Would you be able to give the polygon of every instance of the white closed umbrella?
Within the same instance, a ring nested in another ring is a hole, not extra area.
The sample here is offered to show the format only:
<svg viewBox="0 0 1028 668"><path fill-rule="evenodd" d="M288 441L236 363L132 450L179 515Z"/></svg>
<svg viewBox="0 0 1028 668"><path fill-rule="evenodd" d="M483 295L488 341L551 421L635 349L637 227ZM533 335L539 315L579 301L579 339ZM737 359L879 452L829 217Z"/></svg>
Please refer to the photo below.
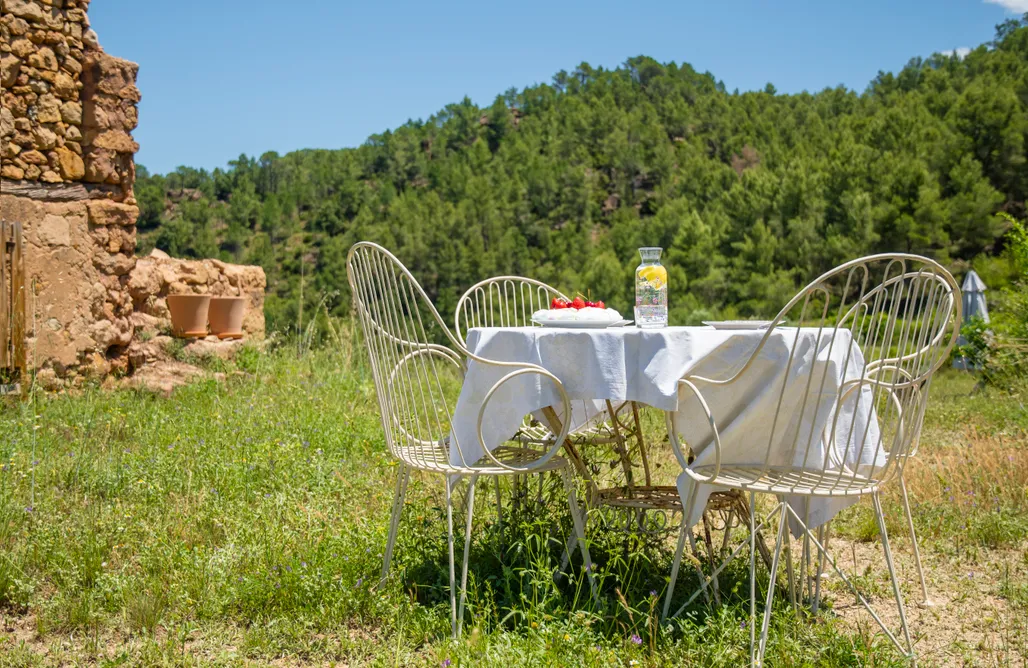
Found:
<svg viewBox="0 0 1028 668"><path fill-rule="evenodd" d="M986 285L974 270L970 270L966 276L961 287L963 312L963 324L967 323L975 316L981 317L986 324L990 322L985 295ZM966 358L961 356L956 358L953 363L953 367L962 369L977 368ZM966 339L961 335L958 339L958 345L963 345L967 343Z"/></svg>
<svg viewBox="0 0 1028 668"><path fill-rule="evenodd" d="M985 297L986 286L982 280L975 271L971 269L966 276L961 287L963 308L963 316L965 324L974 316L980 316L987 324L990 320Z"/></svg>

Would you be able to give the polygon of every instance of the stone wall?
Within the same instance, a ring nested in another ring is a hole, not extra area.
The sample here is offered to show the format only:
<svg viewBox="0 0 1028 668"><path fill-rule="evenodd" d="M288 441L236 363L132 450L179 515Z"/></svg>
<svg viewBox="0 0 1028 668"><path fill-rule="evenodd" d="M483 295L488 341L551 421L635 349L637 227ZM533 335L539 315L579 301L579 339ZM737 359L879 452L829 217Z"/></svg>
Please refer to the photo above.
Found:
<svg viewBox="0 0 1028 668"><path fill-rule="evenodd" d="M132 300L127 290L128 274L133 267L138 212L132 189L134 178L133 153L139 148L130 135L138 120L136 105L141 98L135 82L138 65L104 54L86 16L89 0L3 0L0 30L0 218L22 224L25 246L29 364L64 378L127 369L126 350L132 336Z"/></svg>
<svg viewBox="0 0 1028 668"><path fill-rule="evenodd" d="M138 65L104 54L86 16L88 0L4 0L0 28L0 82L3 88L0 111L0 156L3 160L0 174L4 179L34 181L50 184L81 181L112 186L116 200L130 200L134 172L131 155L139 148L128 134L137 124L136 104L141 96L134 82Z"/></svg>
<svg viewBox="0 0 1028 668"><path fill-rule="evenodd" d="M266 278L264 270L258 266L235 265L211 259L201 260L186 260L171 258L157 249L147 257L139 258L129 276L127 286L133 302L135 328L153 333L165 333L171 331L170 316L165 298L171 294L209 294L213 296L242 296L247 298L243 327L244 334L252 338L263 338L265 332L264 301Z"/></svg>
<svg viewBox="0 0 1028 668"><path fill-rule="evenodd" d="M134 264L135 218L133 207L103 200L63 202L43 202L24 197L0 195L0 210L5 218L23 222L26 283L29 289L26 301L28 327L27 354L30 367L47 369L59 377L103 375L113 370L127 370L125 351L133 335L131 319L132 302L127 289L128 273Z"/></svg>

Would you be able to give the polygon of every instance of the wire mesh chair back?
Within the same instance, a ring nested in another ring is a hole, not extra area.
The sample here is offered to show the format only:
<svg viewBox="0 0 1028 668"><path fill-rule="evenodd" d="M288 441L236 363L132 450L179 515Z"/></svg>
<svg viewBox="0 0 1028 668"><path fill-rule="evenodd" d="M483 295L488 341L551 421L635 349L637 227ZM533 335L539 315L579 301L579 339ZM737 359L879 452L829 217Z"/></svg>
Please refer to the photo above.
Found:
<svg viewBox="0 0 1028 668"><path fill-rule="evenodd" d="M947 270L931 259L903 254L869 256L845 264L815 279L781 310L742 369L725 380L691 378L716 385L730 383L754 363L776 330L788 344L785 373L775 380L770 390L776 400L775 416L766 435L767 447L763 461L744 467L734 467L730 475L740 487L774 487L768 491L829 496L869 493L896 474L919 438L931 377L947 360L960 330L961 302L958 284ZM720 466L720 461L694 477L710 478ZM816 424L826 425L815 434ZM815 355L822 363L810 363Z"/></svg>
<svg viewBox="0 0 1028 668"><path fill-rule="evenodd" d="M484 280L468 289L458 302L455 315L456 334L459 339L465 340L468 329L475 327L508 327L531 326L531 317L536 310L548 308L553 298L568 299L560 291L544 283L530 278L512 276L501 276Z"/></svg>
<svg viewBox="0 0 1028 668"><path fill-rule="evenodd" d="M461 349L420 285L398 259L382 247L369 242L359 242L351 248L347 262L348 279L370 359L386 442L392 454L409 465L419 469L440 470L450 469L450 427L452 415L448 397L455 396L463 365L463 357L448 347L432 342L431 329L436 326L457 350Z"/></svg>

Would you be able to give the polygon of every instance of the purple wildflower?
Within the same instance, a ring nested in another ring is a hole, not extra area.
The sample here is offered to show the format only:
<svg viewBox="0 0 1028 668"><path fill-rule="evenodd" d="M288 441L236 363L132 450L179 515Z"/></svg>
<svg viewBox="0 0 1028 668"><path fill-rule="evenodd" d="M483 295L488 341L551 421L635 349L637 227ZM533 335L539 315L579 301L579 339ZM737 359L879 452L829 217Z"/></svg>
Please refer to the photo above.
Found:
<svg viewBox="0 0 1028 668"><path fill-rule="evenodd" d="M642 643L642 638L637 634L632 634L630 638L630 640L633 644L637 645L641 645Z"/></svg>

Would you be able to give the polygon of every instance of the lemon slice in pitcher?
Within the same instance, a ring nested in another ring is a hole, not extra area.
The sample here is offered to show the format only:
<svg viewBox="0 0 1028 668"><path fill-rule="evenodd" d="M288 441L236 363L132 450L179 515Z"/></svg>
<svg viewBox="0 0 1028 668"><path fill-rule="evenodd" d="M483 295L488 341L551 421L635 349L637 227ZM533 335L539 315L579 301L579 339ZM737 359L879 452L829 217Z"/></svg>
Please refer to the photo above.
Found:
<svg viewBox="0 0 1028 668"><path fill-rule="evenodd" d="M647 282L655 289L661 289L667 284L667 270L662 266L648 266L638 270L638 277Z"/></svg>

